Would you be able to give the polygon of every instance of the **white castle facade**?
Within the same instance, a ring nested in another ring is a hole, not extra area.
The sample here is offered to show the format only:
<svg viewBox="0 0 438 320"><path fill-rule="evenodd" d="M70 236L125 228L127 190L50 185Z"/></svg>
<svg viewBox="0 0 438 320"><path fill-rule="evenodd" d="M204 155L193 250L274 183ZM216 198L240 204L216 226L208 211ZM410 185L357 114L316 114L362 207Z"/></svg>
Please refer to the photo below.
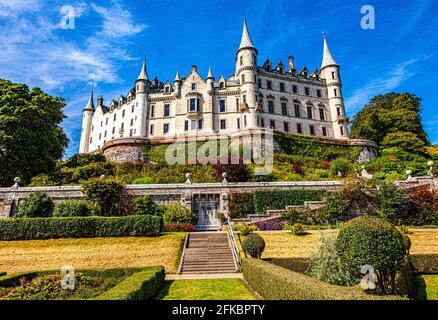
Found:
<svg viewBox="0 0 438 320"><path fill-rule="evenodd" d="M262 67L258 65L258 52L251 39L245 19L241 42L236 54L235 65L235 73L227 79L221 76L216 80L210 68L205 80L198 72L195 65L189 74L181 79L178 71L173 82L162 83L155 78L150 81L145 60L134 88L129 91L127 97L122 96L117 100L112 100L109 106L105 106L103 98L99 97L95 106L92 93L84 110L80 146L80 153L98 152L106 144L117 139L138 138L146 140L165 140L172 137L185 136L189 137L205 135L231 134L255 129L268 128L288 133L310 135L323 138L340 139L349 139L348 122L345 114L339 66L334 59L328 47L325 37L321 69L309 72L305 66L300 72L295 68L293 56L289 57L287 69L280 61L274 68L268 58Z"/></svg>

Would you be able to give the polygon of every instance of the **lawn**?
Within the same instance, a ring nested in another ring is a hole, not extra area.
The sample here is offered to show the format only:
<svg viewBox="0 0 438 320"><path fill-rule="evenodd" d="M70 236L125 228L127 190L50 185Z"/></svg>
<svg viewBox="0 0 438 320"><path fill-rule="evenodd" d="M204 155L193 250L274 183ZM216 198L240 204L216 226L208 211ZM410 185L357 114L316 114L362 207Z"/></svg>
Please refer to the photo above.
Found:
<svg viewBox="0 0 438 320"><path fill-rule="evenodd" d="M256 297L248 290L240 279L199 279L195 280L180 280L166 281L165 287L162 290L156 299L163 300L256 300Z"/></svg>
<svg viewBox="0 0 438 320"><path fill-rule="evenodd" d="M417 299L424 300L438 300L438 275L434 274L436 275L421 275L417 277L417 294L416 292Z"/></svg>
<svg viewBox="0 0 438 320"><path fill-rule="evenodd" d="M0 271L11 273L38 270L55 270L69 264L77 269L131 267L155 266L160 265L165 267L167 273L176 273L178 260L184 233L173 233L155 237L100 238L82 239L62 239L19 241L0 241Z"/></svg>
<svg viewBox="0 0 438 320"><path fill-rule="evenodd" d="M308 257L317 247L321 236L336 236L337 232L336 230L326 230L322 231L308 231L308 235L302 236L295 236L285 232L261 232L259 233L265 241L266 245L265 251L263 253L262 258L301 258ZM432 253L438 254L438 230L434 229L429 230L413 230L409 236L412 241L411 254Z"/></svg>

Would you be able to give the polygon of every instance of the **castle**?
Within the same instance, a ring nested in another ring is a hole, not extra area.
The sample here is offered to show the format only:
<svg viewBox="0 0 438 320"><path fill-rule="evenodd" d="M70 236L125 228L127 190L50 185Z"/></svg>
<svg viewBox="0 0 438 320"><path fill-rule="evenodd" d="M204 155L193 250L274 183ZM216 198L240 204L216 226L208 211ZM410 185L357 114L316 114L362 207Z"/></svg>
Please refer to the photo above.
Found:
<svg viewBox="0 0 438 320"><path fill-rule="evenodd" d="M216 80L210 67L205 80L198 72L195 65L187 76L182 78L177 71L174 81L162 83L156 77L151 80L148 75L145 59L134 88L130 90L126 97L122 95L118 100L112 100L108 107L100 95L95 106L92 93L83 112L82 130L80 144L80 153L100 152L106 146L119 140L128 141L164 141L171 137L179 136L196 137L221 134L229 134L264 128L331 139L348 140L349 134L342 93L342 84L340 76L340 67L333 58L324 36L322 67L311 72L305 66L299 71L295 68L293 56L289 57L287 69L281 61L274 67L268 57L262 66L258 66L258 52L251 39L245 18L240 45L236 53L235 66L235 73L227 79L221 76Z"/></svg>

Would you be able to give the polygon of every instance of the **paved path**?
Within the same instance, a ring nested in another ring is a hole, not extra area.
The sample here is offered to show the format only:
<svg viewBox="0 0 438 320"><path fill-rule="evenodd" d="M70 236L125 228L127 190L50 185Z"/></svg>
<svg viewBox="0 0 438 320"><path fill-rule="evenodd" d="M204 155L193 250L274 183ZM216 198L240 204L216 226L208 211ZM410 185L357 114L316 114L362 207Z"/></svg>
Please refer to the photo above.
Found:
<svg viewBox="0 0 438 320"><path fill-rule="evenodd" d="M165 280L175 280L196 279L227 279L234 278L243 279L243 274L241 273L222 273L218 274L188 274L184 275L180 274L181 275L175 274L167 274L165 278Z"/></svg>

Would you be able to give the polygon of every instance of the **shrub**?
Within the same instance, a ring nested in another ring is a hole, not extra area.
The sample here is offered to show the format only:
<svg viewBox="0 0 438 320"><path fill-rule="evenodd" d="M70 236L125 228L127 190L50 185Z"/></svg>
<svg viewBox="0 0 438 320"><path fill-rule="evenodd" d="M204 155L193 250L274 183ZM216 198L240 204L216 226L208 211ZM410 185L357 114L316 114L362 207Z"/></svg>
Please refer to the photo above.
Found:
<svg viewBox="0 0 438 320"><path fill-rule="evenodd" d="M350 286L358 283L358 279L355 279L343 266L336 250L336 238L332 237L321 237L320 243L317 251L312 254L310 258L311 268L310 274L314 277L325 282L336 285L343 285Z"/></svg>
<svg viewBox="0 0 438 320"><path fill-rule="evenodd" d="M215 177L217 182L222 182L223 180L222 173L227 172L227 178L226 178L228 182L243 182L248 181L249 174L246 166L239 158L239 163L235 164L232 163L232 158L229 156L227 164L222 164L218 162L214 165L215 173Z"/></svg>
<svg viewBox="0 0 438 320"><path fill-rule="evenodd" d="M106 237L150 236L160 236L163 225L161 217L146 215L144 216L112 217L80 217L46 218L38 218L6 219L0 220L0 240L29 240L59 238L83 238Z"/></svg>
<svg viewBox="0 0 438 320"><path fill-rule="evenodd" d="M255 233L253 233L246 236L242 242L242 248L244 252L254 258L260 258L265 248L265 242L261 236Z"/></svg>
<svg viewBox="0 0 438 320"><path fill-rule="evenodd" d="M154 297L164 285L165 274L164 267L151 267L135 273L101 295L96 298L96 300L147 300Z"/></svg>
<svg viewBox="0 0 438 320"><path fill-rule="evenodd" d="M165 206L155 204L152 199L151 196L145 194L145 195L135 198L134 203L134 205L133 214L138 215L153 215L162 216L165 210Z"/></svg>
<svg viewBox="0 0 438 320"><path fill-rule="evenodd" d="M81 200L64 200L56 204L53 212L53 216L56 217L65 217L86 216L90 215L90 210L86 202Z"/></svg>
<svg viewBox="0 0 438 320"><path fill-rule="evenodd" d="M319 201L323 198L326 193L326 191L322 189L296 189L291 190L259 190L255 192L253 196L254 200L254 205L256 213L265 213L268 209L275 210L285 209L286 206L297 205L303 205L305 201Z"/></svg>
<svg viewBox="0 0 438 320"><path fill-rule="evenodd" d="M117 215L121 198L122 192L124 188L124 184L120 180L111 178L107 179L93 178L82 183L83 191L87 200L94 206L95 214L104 216L108 216Z"/></svg>
<svg viewBox="0 0 438 320"><path fill-rule="evenodd" d="M193 224L189 223L169 223L164 225L164 231L167 232L191 232L195 231L195 228Z"/></svg>
<svg viewBox="0 0 438 320"><path fill-rule="evenodd" d="M233 226L233 230L240 232L241 235L243 236L247 236L255 231L259 230L257 229L259 228L255 225L240 224L236 224L238 225Z"/></svg>
<svg viewBox="0 0 438 320"><path fill-rule="evenodd" d="M250 214L254 214L253 194L251 193L231 193L230 195L229 206L230 217L232 218L245 217Z"/></svg>
<svg viewBox="0 0 438 320"><path fill-rule="evenodd" d="M257 222L253 225L257 226L258 230L263 231L269 231L282 230L286 222L284 219L271 219L269 220L268 220Z"/></svg>
<svg viewBox="0 0 438 320"><path fill-rule="evenodd" d="M336 243L336 248L343 266L355 277L359 277L361 266L369 265L373 267L377 276L377 283L378 287L382 293L386 293L390 289L395 291L395 281L397 272L400 271L406 259L407 253L404 242L403 237L395 227L386 221L377 217L366 216L356 218L344 224L340 230Z"/></svg>
<svg viewBox="0 0 438 320"><path fill-rule="evenodd" d="M432 191L427 187L420 187L410 194L410 198L413 203L414 208L414 212L412 224L417 226L424 225L438 224L438 191Z"/></svg>
<svg viewBox="0 0 438 320"><path fill-rule="evenodd" d="M51 216L53 211L54 205L52 199L44 193L39 191L37 191L29 194L27 198L20 203L18 211L15 213L14 217L21 218L47 217Z"/></svg>
<svg viewBox="0 0 438 320"><path fill-rule="evenodd" d="M299 236L304 235L308 232L306 232L306 227L304 225L297 223L293 225L292 225L289 230L290 230L291 234Z"/></svg>
<svg viewBox="0 0 438 320"><path fill-rule="evenodd" d="M309 212L305 210L290 209L286 211L288 212L283 213L282 216L285 220L286 219L289 225L292 225L296 223L305 224L309 224L310 221L309 216Z"/></svg>
<svg viewBox="0 0 438 320"><path fill-rule="evenodd" d="M351 171L353 167L351 162L347 159L343 158L338 158L332 161L331 170L333 175L338 175L340 172L343 177L344 177Z"/></svg>
<svg viewBox="0 0 438 320"><path fill-rule="evenodd" d="M412 205L410 201L409 196L406 191L392 184L382 184L378 189L374 196L374 200L376 205L378 209L375 213L376 216L383 218L394 224L400 225L403 224L410 224L411 220L410 212L412 209Z"/></svg>
<svg viewBox="0 0 438 320"><path fill-rule="evenodd" d="M242 271L245 279L254 290L267 300L376 300L401 299L401 297L393 296L386 296L384 297L368 294L358 287L352 287L336 286L319 280L307 275L289 270L269 263L259 259L248 259L242 259Z"/></svg>
<svg viewBox="0 0 438 320"><path fill-rule="evenodd" d="M345 221L351 218L350 202L347 200L341 192L333 192L327 196L324 200L323 206L319 209L318 209L315 217L318 223L327 224L335 224L341 221Z"/></svg>
<svg viewBox="0 0 438 320"><path fill-rule="evenodd" d="M196 223L197 219L197 215L194 213L189 209L179 204L174 204L170 205L166 205L165 207L165 211L163 214L164 223L166 224L173 223L186 223L191 224Z"/></svg>

